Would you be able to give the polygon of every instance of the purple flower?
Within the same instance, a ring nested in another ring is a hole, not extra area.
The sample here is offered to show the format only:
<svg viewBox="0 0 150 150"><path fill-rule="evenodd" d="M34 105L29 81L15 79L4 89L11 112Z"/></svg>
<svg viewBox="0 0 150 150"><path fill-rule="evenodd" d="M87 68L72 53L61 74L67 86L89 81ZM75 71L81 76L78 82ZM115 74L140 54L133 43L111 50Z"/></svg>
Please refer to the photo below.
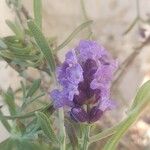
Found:
<svg viewBox="0 0 150 150"><path fill-rule="evenodd" d="M61 88L53 90L50 94L53 100L54 106L56 108L67 106L69 106L70 110L69 112L72 119L78 122L87 122L91 123L97 121L103 114L107 110L111 109L114 105L113 101L111 101L110 96L110 88L114 71L117 69L117 62L111 58L111 57L104 47L103 47L96 42L87 40L82 40L77 47L71 50L66 54L66 58L62 65L57 68L57 78Z"/></svg>

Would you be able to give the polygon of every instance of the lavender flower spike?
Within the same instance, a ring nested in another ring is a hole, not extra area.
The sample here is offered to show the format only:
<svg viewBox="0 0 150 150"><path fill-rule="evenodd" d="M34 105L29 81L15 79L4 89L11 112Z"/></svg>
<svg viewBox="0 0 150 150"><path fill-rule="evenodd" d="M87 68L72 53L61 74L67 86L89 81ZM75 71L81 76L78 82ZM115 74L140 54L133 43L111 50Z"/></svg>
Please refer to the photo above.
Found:
<svg viewBox="0 0 150 150"><path fill-rule="evenodd" d="M104 47L103 47L96 42L87 40L82 40L77 47L71 50L66 54L66 58L62 65L57 68L57 78L62 88L53 90L50 95L52 97L55 108L63 107L65 106L69 106L70 110L69 112L72 119L78 122L86 122L91 123L99 120L105 111L110 109L113 107L113 103L110 98L110 88L114 71L117 69L117 62L111 58L111 57Z"/></svg>

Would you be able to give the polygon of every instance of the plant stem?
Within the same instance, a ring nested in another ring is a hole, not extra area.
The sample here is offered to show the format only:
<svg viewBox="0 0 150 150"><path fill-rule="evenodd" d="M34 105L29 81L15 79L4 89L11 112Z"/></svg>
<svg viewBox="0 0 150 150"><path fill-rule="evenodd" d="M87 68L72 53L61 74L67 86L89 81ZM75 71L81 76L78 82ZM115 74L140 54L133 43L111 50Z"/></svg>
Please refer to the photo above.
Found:
<svg viewBox="0 0 150 150"><path fill-rule="evenodd" d="M117 125L113 127L112 127L101 132L97 134L92 136L92 137L89 138L90 144L94 142L100 141L101 140L105 138L114 134L115 134L115 133L117 129L118 125Z"/></svg>
<svg viewBox="0 0 150 150"><path fill-rule="evenodd" d="M86 125L84 129L84 130L83 134L84 132L83 139L84 137L83 141L83 145L82 150L88 150L89 142L90 126L91 125Z"/></svg>
<svg viewBox="0 0 150 150"><path fill-rule="evenodd" d="M27 113L23 115L19 115L9 116L3 116L8 120L21 119L26 119L27 118L34 117L35 116L35 112L38 111L44 112L48 110L51 114L54 112L54 109L52 105L50 104L48 104L48 105L42 108L40 108L31 112Z"/></svg>
<svg viewBox="0 0 150 150"><path fill-rule="evenodd" d="M61 141L60 144L60 150L66 150L66 135L64 123L64 112L63 108L61 108L58 110L59 118L59 122L60 128L59 126L60 134Z"/></svg>
<svg viewBox="0 0 150 150"><path fill-rule="evenodd" d="M85 21L88 21L89 20L87 14L85 6L84 0L80 0L81 7L83 15ZM91 27L92 26L88 26L88 35L89 33L88 38L91 38L92 40L93 36L93 33Z"/></svg>
<svg viewBox="0 0 150 150"><path fill-rule="evenodd" d="M121 80L122 78L126 73L128 69L133 63L137 56L142 52L143 48L144 47L149 44L150 40L150 37L149 37L142 43L141 44L141 45L135 48L135 49L123 62L120 66L122 66L116 71L116 75L117 75L115 80L113 81L112 88L115 88Z"/></svg>
<svg viewBox="0 0 150 150"><path fill-rule="evenodd" d="M80 25L68 36L66 40L57 47L54 51L54 52L57 51L58 51L66 46L79 32L88 27L89 27L90 24L92 24L92 20L86 20L85 22Z"/></svg>

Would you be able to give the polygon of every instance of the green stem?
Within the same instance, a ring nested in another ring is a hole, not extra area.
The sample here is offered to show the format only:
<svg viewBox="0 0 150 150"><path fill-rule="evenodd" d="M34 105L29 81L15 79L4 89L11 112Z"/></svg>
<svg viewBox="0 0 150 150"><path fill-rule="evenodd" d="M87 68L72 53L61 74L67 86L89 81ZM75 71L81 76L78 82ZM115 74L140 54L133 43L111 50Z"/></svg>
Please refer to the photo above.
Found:
<svg viewBox="0 0 150 150"><path fill-rule="evenodd" d="M80 0L82 12L83 14L84 20L87 21L89 20L87 14L85 6L84 0ZM88 35L89 33L88 38L91 38L92 40L93 36L92 34L93 34L91 27L92 26L88 26Z"/></svg>
<svg viewBox="0 0 150 150"><path fill-rule="evenodd" d="M57 47L54 51L54 52L57 51L58 51L66 46L78 33L89 26L92 22L92 20L88 20L86 21L80 25L68 36L66 40Z"/></svg>
<svg viewBox="0 0 150 150"><path fill-rule="evenodd" d="M48 104L48 105L44 107L33 111L25 114L24 115L20 115L8 116L3 116L8 120L20 119L24 119L28 118L33 117L35 116L35 112L38 111L44 112L48 110L51 111L52 114L54 111L54 109L51 104Z"/></svg>
<svg viewBox="0 0 150 150"><path fill-rule="evenodd" d="M60 132L60 136L61 140L60 145L60 150L66 150L66 135L64 123L64 112L63 108L60 108L58 111L59 116L59 120Z"/></svg>
<svg viewBox="0 0 150 150"><path fill-rule="evenodd" d="M100 141L101 140L114 134L115 134L115 133L117 129L118 125L117 125L113 127L112 127L101 132L97 134L92 136L91 138L90 136L89 142L90 140L90 144L94 142Z"/></svg>
<svg viewBox="0 0 150 150"><path fill-rule="evenodd" d="M91 125L86 125L84 129L84 130L83 134L84 132L83 139L84 137L83 141L83 145L82 150L88 150L89 142L90 126Z"/></svg>

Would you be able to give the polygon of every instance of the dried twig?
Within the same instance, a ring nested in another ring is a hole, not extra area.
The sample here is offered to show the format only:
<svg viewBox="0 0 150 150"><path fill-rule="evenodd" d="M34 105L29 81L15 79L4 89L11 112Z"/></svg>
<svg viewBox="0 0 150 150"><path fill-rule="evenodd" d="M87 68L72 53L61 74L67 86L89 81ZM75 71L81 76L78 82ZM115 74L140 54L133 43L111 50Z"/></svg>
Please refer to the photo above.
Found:
<svg viewBox="0 0 150 150"><path fill-rule="evenodd" d="M124 31L123 35L125 35L129 33L138 22L138 29L139 27L139 21L141 21L142 20L140 14L140 7L139 0L136 0L136 16L134 20L133 21L126 30L127 31Z"/></svg>
<svg viewBox="0 0 150 150"><path fill-rule="evenodd" d="M149 44L150 40L150 37L148 37L139 47L135 48L135 49L130 56L126 58L123 62L121 66L117 71L116 73L117 77L116 78L113 82L112 87L114 87L120 80L126 72L131 64L134 62L135 58L139 55L142 50L142 49L145 45Z"/></svg>

